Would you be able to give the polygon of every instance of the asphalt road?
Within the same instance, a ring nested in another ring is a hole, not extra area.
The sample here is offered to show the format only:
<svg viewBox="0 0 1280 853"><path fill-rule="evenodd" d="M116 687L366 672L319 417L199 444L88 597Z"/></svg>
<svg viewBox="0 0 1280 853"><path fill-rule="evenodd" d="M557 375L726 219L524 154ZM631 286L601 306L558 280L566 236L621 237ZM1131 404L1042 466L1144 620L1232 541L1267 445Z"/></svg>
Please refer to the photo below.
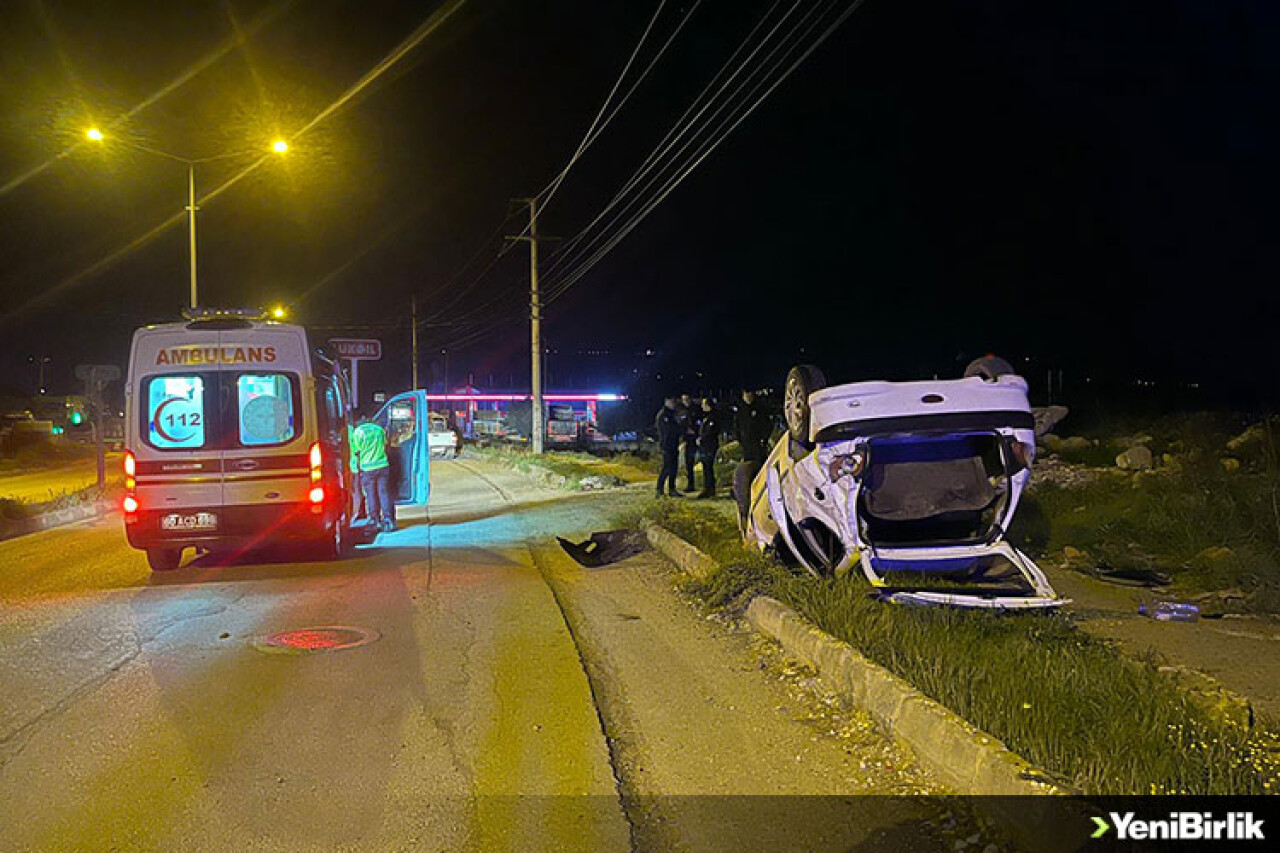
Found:
<svg viewBox="0 0 1280 853"><path fill-rule="evenodd" d="M674 592L669 567L648 553L596 571L579 568L553 541L599 529L641 491L583 496L542 490L521 475L475 460L435 465L430 515L335 563L294 562L286 555L248 557L233 565L193 564L155 577L124 541L118 517L0 542L0 850L851 850L955 849L946 803L854 795L938 792L938 786L859 715L840 710L814 680L788 666L765 643L701 614ZM279 632L330 626L360 628L374 641L342 651L281 651L263 642Z"/></svg>

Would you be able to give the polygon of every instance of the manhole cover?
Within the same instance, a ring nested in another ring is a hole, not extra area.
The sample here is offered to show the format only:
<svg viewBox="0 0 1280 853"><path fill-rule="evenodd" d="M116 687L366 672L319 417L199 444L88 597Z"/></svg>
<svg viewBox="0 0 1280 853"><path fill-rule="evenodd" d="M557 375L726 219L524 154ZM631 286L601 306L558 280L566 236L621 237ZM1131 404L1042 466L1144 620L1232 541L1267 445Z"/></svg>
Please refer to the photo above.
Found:
<svg viewBox="0 0 1280 853"><path fill-rule="evenodd" d="M254 643L259 649L267 652L304 653L345 650L369 644L379 639L380 635L376 630L350 626L322 626L282 632L258 640Z"/></svg>

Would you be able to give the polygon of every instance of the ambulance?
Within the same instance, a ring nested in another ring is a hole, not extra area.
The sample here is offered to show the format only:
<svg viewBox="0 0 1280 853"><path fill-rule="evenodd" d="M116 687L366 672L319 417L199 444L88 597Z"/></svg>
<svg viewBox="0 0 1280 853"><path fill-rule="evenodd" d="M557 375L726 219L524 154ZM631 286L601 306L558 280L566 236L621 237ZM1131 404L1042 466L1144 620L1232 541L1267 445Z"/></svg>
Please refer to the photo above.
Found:
<svg viewBox="0 0 1280 853"><path fill-rule="evenodd" d="M197 309L184 314L186 321L142 327L134 333L126 384L125 491L122 503L127 540L144 553L153 572L177 569L187 548L230 555L269 545L296 544L326 558L339 558L350 547L351 515L348 430L351 414L350 386L340 364L312 349L303 327L271 320L256 310Z"/></svg>

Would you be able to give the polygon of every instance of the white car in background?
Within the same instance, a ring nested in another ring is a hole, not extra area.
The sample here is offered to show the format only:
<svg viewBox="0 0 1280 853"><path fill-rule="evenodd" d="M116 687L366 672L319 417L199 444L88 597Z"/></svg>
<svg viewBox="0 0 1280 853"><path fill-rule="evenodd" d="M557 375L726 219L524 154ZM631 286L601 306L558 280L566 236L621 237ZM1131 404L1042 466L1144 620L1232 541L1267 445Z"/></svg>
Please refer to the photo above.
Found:
<svg viewBox="0 0 1280 853"><path fill-rule="evenodd" d="M449 427L445 416L432 412L429 416L429 425L428 438L430 454L435 458L455 458L459 455L461 443L458 433Z"/></svg>
<svg viewBox="0 0 1280 853"><path fill-rule="evenodd" d="M1029 478L1035 450L1034 427L1026 382L1003 360L989 356L971 363L963 379L913 382L864 382L827 387L822 372L810 365L796 366L788 375L783 403L787 429L751 483L749 493L738 497L740 520L747 540L799 563L816 576L842 576L857 566L882 599L902 603L1010 609L1045 608L1063 604L1033 561L1004 539Z"/></svg>

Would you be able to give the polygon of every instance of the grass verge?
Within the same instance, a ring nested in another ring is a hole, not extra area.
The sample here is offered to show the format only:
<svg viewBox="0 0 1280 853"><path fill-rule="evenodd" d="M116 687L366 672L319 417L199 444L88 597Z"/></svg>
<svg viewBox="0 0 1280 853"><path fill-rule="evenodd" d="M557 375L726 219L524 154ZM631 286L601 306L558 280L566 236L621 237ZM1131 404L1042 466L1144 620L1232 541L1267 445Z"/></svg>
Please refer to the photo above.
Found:
<svg viewBox="0 0 1280 853"><path fill-rule="evenodd" d="M1066 483L1036 483L1011 533L1040 556L1070 547L1082 552L1078 565L1130 569L1155 569L1170 576L1183 593L1233 592L1221 602L1222 609L1280 613L1280 423L1261 422L1236 435L1210 416L1183 416L1154 422L1142 438L1156 463L1154 470L1131 473L1081 458L1086 475Z"/></svg>
<svg viewBox="0 0 1280 853"><path fill-rule="evenodd" d="M741 609L753 594L767 594L789 604L825 631L846 642L1069 785L1090 794L1280 794L1280 737L1269 723L1249 730L1207 713L1151 661L1133 661L1108 644L1077 630L1063 614L998 614L987 612L899 607L870 600L867 586L857 578L818 582L741 545L733 518L712 508L662 501L649 503L639 514L668 528L713 556L721 568L704 581L686 581L686 588L715 609Z"/></svg>
<svg viewBox="0 0 1280 853"><path fill-rule="evenodd" d="M537 456L522 448L500 447L470 448L466 451L482 458L492 460L525 473L545 479L558 486L576 490L605 488L652 479L655 475L649 471L649 461L634 454L616 454L607 458L579 452L556 451Z"/></svg>

